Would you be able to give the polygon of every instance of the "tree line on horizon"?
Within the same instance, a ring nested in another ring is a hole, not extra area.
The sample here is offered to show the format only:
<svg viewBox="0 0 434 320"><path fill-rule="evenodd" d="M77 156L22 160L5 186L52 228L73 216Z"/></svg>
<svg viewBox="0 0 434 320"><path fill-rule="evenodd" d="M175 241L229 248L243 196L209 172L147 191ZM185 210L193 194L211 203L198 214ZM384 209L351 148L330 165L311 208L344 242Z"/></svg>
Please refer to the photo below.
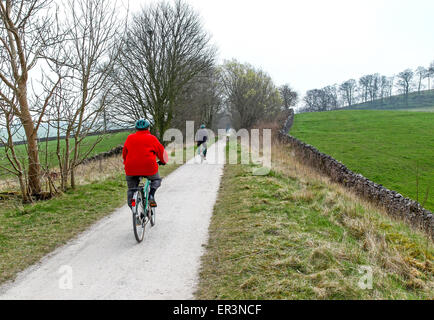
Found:
<svg viewBox="0 0 434 320"><path fill-rule="evenodd" d="M166 129L175 128L185 131L185 120L195 121L196 125L204 124L211 129L220 126L223 118L233 129L251 128L261 121L273 120L278 115L296 104L298 97L288 84L277 88L269 75L261 69L234 59L225 61L220 66L216 62L217 49L211 42L211 37L205 30L198 14L185 1L177 0L172 2L162 1L143 6L139 12L132 14L122 11L115 3L102 0L5 0L0 2L0 133L0 144L4 145L0 153L0 179L12 175L18 180L23 201L28 202L46 198L49 185L49 196L76 187L76 169L91 153L102 138L89 142L85 139L92 133L106 130L109 122L119 127L133 128L136 119L145 118L151 122L151 130L161 141ZM37 139L42 126L47 136L56 136L56 145L53 154L48 154L49 148ZM54 183L49 158L55 158L61 185ZM25 148L17 149L13 137L24 131Z"/></svg>
<svg viewBox="0 0 434 320"><path fill-rule="evenodd" d="M389 77L377 73L365 75L357 79L350 79L340 84L330 85L320 89L316 89L308 90L303 99L303 105L299 112L313 112L334 110L346 107L350 107L357 104L379 102L383 104L395 94L402 94L404 102L408 103L408 97L410 93L416 92L420 93L425 89L432 90L431 81L434 77L434 61L427 67L420 66L414 70L407 69L395 75Z"/></svg>

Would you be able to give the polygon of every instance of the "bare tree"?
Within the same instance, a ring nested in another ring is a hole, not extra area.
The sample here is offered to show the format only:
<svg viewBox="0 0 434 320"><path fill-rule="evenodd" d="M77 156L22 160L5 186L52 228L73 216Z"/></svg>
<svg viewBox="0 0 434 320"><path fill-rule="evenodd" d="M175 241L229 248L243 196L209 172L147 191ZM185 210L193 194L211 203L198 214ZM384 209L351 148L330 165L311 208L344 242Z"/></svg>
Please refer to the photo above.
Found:
<svg viewBox="0 0 434 320"><path fill-rule="evenodd" d="M305 105L302 110L304 112L309 112L324 111L326 110L325 97L323 90L317 89L307 90L305 97L303 99Z"/></svg>
<svg viewBox="0 0 434 320"><path fill-rule="evenodd" d="M313 112L326 111L327 109L327 99L325 91L322 89L314 89L306 92L306 94L303 100L305 103L305 107L301 110L304 112Z"/></svg>
<svg viewBox="0 0 434 320"><path fill-rule="evenodd" d="M433 78L434 76L434 60L430 65L427 70L426 77L428 80L428 90L431 90L431 78Z"/></svg>
<svg viewBox="0 0 434 320"><path fill-rule="evenodd" d="M378 78L378 82L380 101L382 105L384 103L384 99L387 95L388 84L388 80L386 76L379 76Z"/></svg>
<svg viewBox="0 0 434 320"><path fill-rule="evenodd" d="M189 82L196 76L212 69L214 64L215 50L210 44L210 37L204 30L198 15L187 3L177 0L172 4L161 2L149 6L142 9L141 13L135 15L126 35L116 69L113 75L113 80L117 89L112 93L118 98L117 106L114 110L114 117L120 122L131 126L134 120L140 117L148 118L152 125L153 133L161 137L170 126L174 116L178 99Z"/></svg>
<svg viewBox="0 0 434 320"><path fill-rule="evenodd" d="M177 107L175 111L172 123L173 127L185 132L185 124L187 120L194 121L196 125L205 124L208 128L212 128L216 123L216 117L221 112L223 107L222 94L222 88L217 70L214 69L206 73L202 73L194 78L192 80L185 88L177 101Z"/></svg>
<svg viewBox="0 0 434 320"><path fill-rule="evenodd" d="M14 125L15 119L16 117L14 113L15 108L11 107L10 103L3 101L5 100L0 99L0 127L4 128L5 131L3 136L0 136L0 142L4 150L4 157L8 162L10 166L0 165L0 168L7 174L15 175L18 179L21 192L23 196L23 200L27 202L28 200L27 183L25 177L24 162L16 150L13 138L21 127L20 125Z"/></svg>
<svg viewBox="0 0 434 320"><path fill-rule="evenodd" d="M350 79L341 84L339 88L340 91L343 96L344 100L347 105L348 106L352 106L354 102L355 92L357 84L356 80L352 79Z"/></svg>
<svg viewBox="0 0 434 320"><path fill-rule="evenodd" d="M339 87L335 84L320 89L316 89L307 91L305 96L303 100L305 104L300 111L305 112L316 112L334 110L339 108L341 104L339 97Z"/></svg>
<svg viewBox="0 0 434 320"><path fill-rule="evenodd" d="M387 78L388 81L387 86L387 95L390 100L393 94L393 89L395 85L395 75L392 76Z"/></svg>
<svg viewBox="0 0 434 320"><path fill-rule="evenodd" d="M65 5L64 29L68 39L57 48L62 54L61 59L51 59L50 64L53 73L59 73L63 68L67 68L68 74L56 93L56 99L52 105L52 118L50 123L57 133L57 155L61 176L61 186L64 191L68 185L67 181L69 175L71 188L75 188L75 169L93 150L103 137L101 136L84 149L83 142L90 132L97 132L102 130L103 123L101 117L107 103L107 97L112 85L108 80L109 76L113 71L114 62L117 57L119 46L119 34L122 29L116 10L116 5L110 6L103 0L68 0ZM60 140L64 140L64 148L62 151Z"/></svg>
<svg viewBox="0 0 434 320"><path fill-rule="evenodd" d="M372 75L371 76L371 81L369 89L370 97L371 102L374 102L378 97L378 95L380 87L381 76L377 73Z"/></svg>
<svg viewBox="0 0 434 320"><path fill-rule="evenodd" d="M364 75L366 76L362 76L359 80L359 82L361 97L362 102L368 102L368 100L370 93L370 88L372 83L373 77L372 75Z"/></svg>
<svg viewBox="0 0 434 320"><path fill-rule="evenodd" d="M364 76L359 79L359 83L361 91L362 97L362 102L369 102L367 101L373 102L377 98L379 90L380 76L379 74L370 74Z"/></svg>
<svg viewBox="0 0 434 320"><path fill-rule="evenodd" d="M53 86L42 95L33 95L33 100L41 101L38 111L31 103L32 88L29 87L29 73L44 56L46 50L61 40L56 29L55 14L50 14L52 8L51 1L43 0L23 0L19 1L3 0L0 5L0 96L10 116L18 118L23 127L27 142L27 160L28 164L27 183L28 188L23 195L25 201L30 200L29 196L33 195L37 197L41 196L40 167L38 141L38 130L43 120L46 109L56 87L59 83L60 79L54 82ZM13 171L21 171L24 169L16 166ZM19 176L25 174L20 172Z"/></svg>
<svg viewBox="0 0 434 320"><path fill-rule="evenodd" d="M415 73L418 78L418 93L420 93L422 88L422 83L423 79L425 79L427 75L428 71L425 67L421 66L419 66L416 70L416 72Z"/></svg>
<svg viewBox="0 0 434 320"><path fill-rule="evenodd" d="M414 73L411 69L407 69L402 72L401 72L397 75L398 79L397 85L401 92L403 94L407 104L408 104L408 96L411 89Z"/></svg>
<svg viewBox="0 0 434 320"><path fill-rule="evenodd" d="M339 108L338 91L337 85L335 83L334 85L330 85L323 88L322 90L324 91L326 99L327 110L334 110L338 108Z"/></svg>
<svg viewBox="0 0 434 320"><path fill-rule="evenodd" d="M288 110L292 107L296 105L298 101L298 94L296 91L292 90L289 84L283 84L279 89L283 102L285 109Z"/></svg>

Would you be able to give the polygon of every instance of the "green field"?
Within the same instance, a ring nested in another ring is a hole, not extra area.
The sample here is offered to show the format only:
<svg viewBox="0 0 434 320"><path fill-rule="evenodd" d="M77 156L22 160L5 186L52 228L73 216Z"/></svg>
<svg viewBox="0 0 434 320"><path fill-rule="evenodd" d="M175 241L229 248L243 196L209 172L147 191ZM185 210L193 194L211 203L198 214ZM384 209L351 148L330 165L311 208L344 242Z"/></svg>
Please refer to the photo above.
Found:
<svg viewBox="0 0 434 320"><path fill-rule="evenodd" d="M434 212L434 113L422 112L394 111L338 111L297 114L290 134L301 140L314 146L321 151L344 163L350 169L355 172L360 173L369 179L388 188L399 192L405 196L423 203L426 197L427 189L430 188L424 207Z"/></svg>
<svg viewBox="0 0 434 320"><path fill-rule="evenodd" d="M426 90L419 93L417 92L410 93L407 100L404 95L396 95L382 100L380 99L369 102L357 104L350 107L342 108L348 110L405 110L409 111L430 112L434 112L434 90Z"/></svg>
<svg viewBox="0 0 434 320"><path fill-rule="evenodd" d="M80 155L82 156L86 155L93 146L97 139L101 139L101 140L90 153L89 157L100 153L108 151L117 146L124 143L127 137L132 132L121 132L119 133L109 134L101 136L90 136L85 138L81 144ZM39 144L40 156L41 165L48 163L49 167L54 167L58 165L58 162L56 154L57 145L57 141L51 141L47 142L43 142ZM16 148L18 158L22 159L23 163L27 163L26 152L26 145L18 145ZM5 156L4 148L0 148L0 166L5 166L10 168L10 164ZM0 169L0 179L10 175L4 169ZM61 140L61 153L65 148L65 140ZM73 140L71 140L71 147L75 146Z"/></svg>

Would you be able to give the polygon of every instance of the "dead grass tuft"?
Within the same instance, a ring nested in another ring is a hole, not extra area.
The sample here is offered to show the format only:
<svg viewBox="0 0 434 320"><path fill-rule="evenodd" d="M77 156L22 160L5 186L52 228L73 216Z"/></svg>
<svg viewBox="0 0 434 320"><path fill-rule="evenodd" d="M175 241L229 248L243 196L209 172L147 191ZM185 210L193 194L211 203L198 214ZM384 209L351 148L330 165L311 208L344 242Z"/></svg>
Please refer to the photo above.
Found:
<svg viewBox="0 0 434 320"><path fill-rule="evenodd" d="M77 183L81 185L105 180L106 179L112 177L116 174L123 171L124 167L123 166L122 157L119 155L113 157L107 158L103 160L96 161L85 164L78 167L76 172L77 176Z"/></svg>
<svg viewBox="0 0 434 320"><path fill-rule="evenodd" d="M315 198L315 194L312 191L304 189L305 190L302 190L296 191L291 194L290 193L289 199L295 202L300 201L311 203Z"/></svg>
<svg viewBox="0 0 434 320"><path fill-rule="evenodd" d="M122 157L119 155L111 157L101 160L91 162L78 166L76 170L76 181L77 185L83 185L91 183L96 182L102 181L108 178L112 178L118 174L118 173L123 171ZM18 191L19 187L18 180L9 178L7 179L0 180L0 192L5 191ZM57 175L53 182L57 188L60 188L60 175ZM59 172L59 168L52 168L52 172Z"/></svg>

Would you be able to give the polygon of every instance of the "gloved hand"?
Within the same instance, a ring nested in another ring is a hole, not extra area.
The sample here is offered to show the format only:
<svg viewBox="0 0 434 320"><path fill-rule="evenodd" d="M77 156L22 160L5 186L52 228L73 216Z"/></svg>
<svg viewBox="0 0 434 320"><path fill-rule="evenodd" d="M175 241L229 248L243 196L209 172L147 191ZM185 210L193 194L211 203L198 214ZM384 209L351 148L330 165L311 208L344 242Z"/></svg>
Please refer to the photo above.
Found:
<svg viewBox="0 0 434 320"><path fill-rule="evenodd" d="M164 166L167 164L160 161L156 162L159 164L157 165Z"/></svg>

